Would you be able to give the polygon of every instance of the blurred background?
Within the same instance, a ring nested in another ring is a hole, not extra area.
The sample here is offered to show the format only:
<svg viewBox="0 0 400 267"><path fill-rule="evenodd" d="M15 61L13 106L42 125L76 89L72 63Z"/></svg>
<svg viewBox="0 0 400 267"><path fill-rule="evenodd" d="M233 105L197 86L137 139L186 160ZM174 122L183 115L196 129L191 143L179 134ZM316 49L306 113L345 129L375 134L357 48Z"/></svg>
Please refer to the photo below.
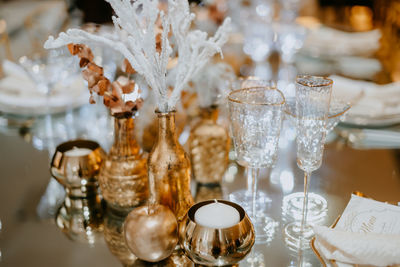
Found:
<svg viewBox="0 0 400 267"><path fill-rule="evenodd" d="M287 98L294 96L296 74L305 74L329 76L334 80L333 95L351 105L351 109L342 118L343 113L335 114L335 125L342 120L328 138L327 167L322 174L331 179L340 177L349 190L374 187L382 196L391 190L393 199L397 189L394 185L384 189L375 188L377 176L398 178L400 133L400 0L199 0L191 1L191 9L196 15L194 25L212 35L226 16L231 17L233 25L229 40L223 48L224 57L222 61L230 65L236 77L256 76L266 80L274 80ZM80 137L96 141L107 151L113 141L113 120L99 97L94 105L90 105L87 84L82 78L77 59L70 56L68 50L46 51L42 46L49 35L55 35L70 28L79 28L105 35L114 32L111 22L112 10L104 0L0 0L0 170L0 186L1 190L0 198L0 238L9 252L9 266L23 266L26 262L14 252L23 251L28 259L37 257L36 266L56 266L59 258L71 256L62 266L71 266L76 262L80 266L109 266L117 261L108 257L105 246L96 251L88 250L82 245L74 246L57 238L57 229L37 222L50 221L54 224L54 217L65 196L64 189L49 175L48 166L57 144ZM295 176L294 150L288 145L295 140L295 130L286 125L281 135L280 146L282 156L268 184L280 198L302 188L301 174ZM149 151L153 144L156 127L152 122L154 107L147 90L142 87L142 97L147 99L136 122L137 139L144 150ZM182 96L181 112L177 113L177 126L180 133L180 143L185 144L188 138L192 119L199 115L192 91L188 89ZM122 56L103 47L92 47L96 64L103 67L107 78L113 80L120 71ZM345 201L336 195L342 191L342 184L334 186L327 179L314 187L328 192L334 210L344 206ZM237 176L242 174L231 154L231 162L223 180L230 191L244 184L244 179L234 183ZM110 217L105 226L121 234L121 221ZM283 259L288 254L281 249L282 244L275 243L272 255L279 250ZM205 196L224 195L225 189L218 188ZM33 240L42 238L42 247L35 247ZM281 214L280 205L274 205L274 213ZM353 181L349 177L359 181L359 188L353 188ZM227 115L221 107L221 117L226 119ZM31 243L25 243L25 236L30 236ZM201 188L196 190L201 198L203 193ZM2 223L9 228L2 232ZM328 218L333 222L337 213ZM61 249L53 247L57 241ZM220 57L213 62L221 62ZM284 266L277 264L268 266Z"/></svg>

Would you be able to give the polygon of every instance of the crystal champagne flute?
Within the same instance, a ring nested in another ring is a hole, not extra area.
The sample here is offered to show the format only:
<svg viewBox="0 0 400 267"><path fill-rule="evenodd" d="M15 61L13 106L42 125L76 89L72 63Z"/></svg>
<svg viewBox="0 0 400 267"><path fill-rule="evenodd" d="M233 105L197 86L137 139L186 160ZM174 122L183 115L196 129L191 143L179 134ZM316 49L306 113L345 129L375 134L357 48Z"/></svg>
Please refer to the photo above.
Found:
<svg viewBox="0 0 400 267"><path fill-rule="evenodd" d="M275 232L275 224L273 220L263 214L258 215L256 211L257 185L257 181L260 168L272 168L276 162L279 137L281 128L283 109L285 101L284 97L281 91L271 87L253 87L234 91L229 94L228 99L231 121L231 126L234 144L238 163L247 168L248 176L252 183L251 189L252 194L251 209L247 210L253 222L256 233L256 242L262 243L271 238L271 232Z"/></svg>
<svg viewBox="0 0 400 267"><path fill-rule="evenodd" d="M302 248L307 248L309 241L313 236L313 232L311 226L307 224L308 198L308 189L312 172L316 170L321 166L326 134L326 127L331 97L332 85L333 81L327 78L315 76L299 75L296 80L296 120L297 136L296 140L297 146L297 164L300 169L304 171L304 198L302 212L302 217L301 221L293 222L287 225L284 230L285 238L286 243L291 247Z"/></svg>
<svg viewBox="0 0 400 267"><path fill-rule="evenodd" d="M326 219L328 207L326 199L321 195L309 191L308 198L308 203L307 220L309 223L320 224ZM326 135L328 135L345 116L347 111L351 108L350 103L334 97L332 96L326 123ZM288 219L301 220L302 214L302 208L304 200L304 192L295 192L284 197L282 207L282 215ZM296 114L296 101L295 97L286 97L285 112L286 117L295 128L297 121Z"/></svg>

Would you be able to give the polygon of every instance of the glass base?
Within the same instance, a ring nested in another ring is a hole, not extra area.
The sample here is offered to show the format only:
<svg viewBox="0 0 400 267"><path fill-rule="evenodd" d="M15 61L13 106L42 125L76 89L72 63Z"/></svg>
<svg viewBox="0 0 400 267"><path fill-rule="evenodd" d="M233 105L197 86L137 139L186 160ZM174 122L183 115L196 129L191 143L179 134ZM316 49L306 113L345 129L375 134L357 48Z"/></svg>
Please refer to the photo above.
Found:
<svg viewBox="0 0 400 267"><path fill-rule="evenodd" d="M265 266L265 263L264 256L262 253L255 251L254 250L254 246L253 249L248 255L245 259L240 262L240 267L256 267Z"/></svg>
<svg viewBox="0 0 400 267"><path fill-rule="evenodd" d="M240 190L238 191L232 192L229 196L229 200L238 204L242 206L245 210L249 216L251 216L252 210L252 195L251 191L245 190ZM266 193L262 191L257 191L256 196L256 209L257 217L261 217L265 216L267 208L271 204L272 200L268 197Z"/></svg>
<svg viewBox="0 0 400 267"><path fill-rule="evenodd" d="M255 243L258 244L268 244L274 239L277 227L279 226L279 223L270 217L263 215L264 216L254 218L250 217L251 220L253 224L255 232Z"/></svg>
<svg viewBox="0 0 400 267"><path fill-rule="evenodd" d="M303 250L299 249L297 250L291 249L289 253L290 257L290 264L286 267L311 267L315 266L315 262L313 265L313 261L315 261L315 256L314 252L311 250Z"/></svg>
<svg viewBox="0 0 400 267"><path fill-rule="evenodd" d="M283 231L284 236L284 240L289 249L296 250L304 250L310 248L310 242L314 235L314 234L312 226L308 224L304 226L304 227L303 231L302 231L300 222L294 222L285 226L285 227Z"/></svg>
<svg viewBox="0 0 400 267"><path fill-rule="evenodd" d="M298 193L293 193L284 197L282 207L282 217L284 221L288 222L297 221L301 221L302 217L302 213L304 197L304 192L296 192ZM326 199L320 195L313 193L308 193L308 203L307 222L315 224L319 224L323 223L327 215L328 208Z"/></svg>

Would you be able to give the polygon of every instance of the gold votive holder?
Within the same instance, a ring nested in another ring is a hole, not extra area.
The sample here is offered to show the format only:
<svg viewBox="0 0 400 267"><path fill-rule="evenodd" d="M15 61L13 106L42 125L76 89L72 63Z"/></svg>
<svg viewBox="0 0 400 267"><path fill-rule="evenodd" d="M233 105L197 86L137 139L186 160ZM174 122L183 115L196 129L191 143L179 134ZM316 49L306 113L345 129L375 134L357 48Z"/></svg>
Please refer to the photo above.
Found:
<svg viewBox="0 0 400 267"><path fill-rule="evenodd" d="M51 162L50 172L57 181L64 186L68 195L74 197L86 197L93 194L97 194L98 185L98 181L97 179L101 164L106 154L97 142L86 140L73 140L61 144L57 147ZM87 153L71 155L70 151L74 149L85 149L89 152Z"/></svg>
<svg viewBox="0 0 400 267"><path fill-rule="evenodd" d="M242 207L235 203L223 200L218 200L218 202L231 206L239 212L240 220L238 224L228 228L211 228L200 225L195 222L195 213L201 207L215 202L215 200L207 200L193 205L188 211L184 219L180 225L179 234L180 244L186 255L196 264L208 266L221 266L234 265L244 258L250 251L255 241L255 234L253 226L249 218Z"/></svg>

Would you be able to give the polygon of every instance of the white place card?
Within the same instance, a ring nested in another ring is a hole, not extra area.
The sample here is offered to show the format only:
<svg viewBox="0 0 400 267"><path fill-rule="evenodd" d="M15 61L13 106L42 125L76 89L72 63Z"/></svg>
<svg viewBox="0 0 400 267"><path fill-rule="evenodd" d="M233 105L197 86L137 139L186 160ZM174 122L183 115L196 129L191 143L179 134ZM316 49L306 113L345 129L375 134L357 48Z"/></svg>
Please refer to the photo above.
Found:
<svg viewBox="0 0 400 267"><path fill-rule="evenodd" d="M355 195L352 195L350 200L335 228L335 229L358 233L394 234L400 235L400 207L366 198Z"/></svg>

